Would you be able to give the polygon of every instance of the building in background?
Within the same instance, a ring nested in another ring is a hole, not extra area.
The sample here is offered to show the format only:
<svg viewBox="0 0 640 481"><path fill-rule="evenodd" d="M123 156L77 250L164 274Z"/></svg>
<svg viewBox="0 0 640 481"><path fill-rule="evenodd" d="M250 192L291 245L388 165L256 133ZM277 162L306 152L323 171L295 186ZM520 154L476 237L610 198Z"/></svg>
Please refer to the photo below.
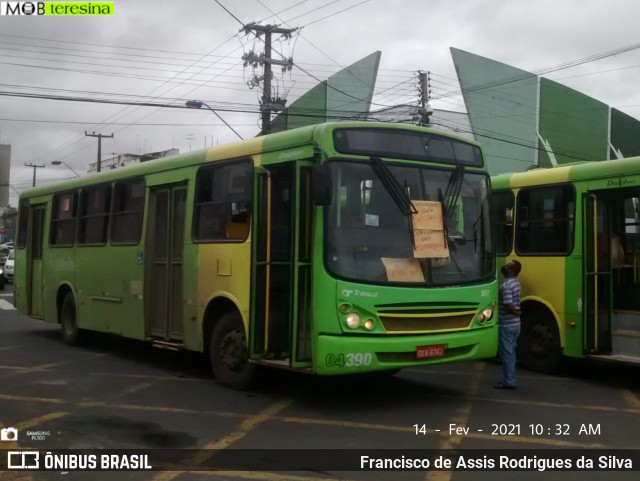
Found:
<svg viewBox="0 0 640 481"><path fill-rule="evenodd" d="M451 47L451 51L467 113L435 109L429 118L429 126L476 140L483 146L491 174L525 171L532 166L549 167L580 161L596 161L640 155L640 121L576 90L524 70ZM380 121L417 124L420 119L418 102L370 111L381 53L375 52L338 72L325 81L319 83L295 101L273 120L273 132L330 121L367 119Z"/></svg>
<svg viewBox="0 0 640 481"><path fill-rule="evenodd" d="M381 56L381 51L376 51L370 55L337 72L326 80L321 82L297 99L273 119L271 132L278 132L311 125L332 121L364 119L368 114L371 104Z"/></svg>
<svg viewBox="0 0 640 481"><path fill-rule="evenodd" d="M556 82L517 68L464 51L452 48L451 51L472 129L476 140L485 148L491 174L523 171L532 166L549 167L580 161L596 161L640 155L640 121L587 95Z"/></svg>
<svg viewBox="0 0 640 481"><path fill-rule="evenodd" d="M10 175L11 159L11 145L4 144L0 144L0 209L9 206Z"/></svg>
<svg viewBox="0 0 640 481"><path fill-rule="evenodd" d="M5 243L14 240L15 236L15 230L17 218L17 208L8 206L6 207L0 207L0 243Z"/></svg>
<svg viewBox="0 0 640 481"><path fill-rule="evenodd" d="M129 165L179 154L179 149L172 148L164 151L155 152L143 154L140 155L127 153L123 154L119 154L113 157L101 161L101 171L123 167ZM89 164L88 174L97 173L97 162Z"/></svg>

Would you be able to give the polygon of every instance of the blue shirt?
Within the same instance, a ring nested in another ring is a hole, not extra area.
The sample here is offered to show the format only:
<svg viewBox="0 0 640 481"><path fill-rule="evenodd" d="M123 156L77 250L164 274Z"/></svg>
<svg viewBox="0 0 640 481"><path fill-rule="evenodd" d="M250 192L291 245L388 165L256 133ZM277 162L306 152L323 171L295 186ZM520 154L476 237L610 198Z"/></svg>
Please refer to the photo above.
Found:
<svg viewBox="0 0 640 481"><path fill-rule="evenodd" d="M520 309L520 295L521 287L519 282L516 277L511 276L506 279L500 287L498 292L499 310L499 324L505 326L519 325L520 321L520 317L511 313L507 306L508 304L512 304L515 308Z"/></svg>

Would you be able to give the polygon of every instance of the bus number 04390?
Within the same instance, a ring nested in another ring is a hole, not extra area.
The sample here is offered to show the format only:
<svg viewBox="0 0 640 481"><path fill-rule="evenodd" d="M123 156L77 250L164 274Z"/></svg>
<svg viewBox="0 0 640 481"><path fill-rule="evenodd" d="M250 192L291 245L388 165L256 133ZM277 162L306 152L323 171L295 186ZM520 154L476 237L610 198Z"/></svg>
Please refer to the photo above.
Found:
<svg viewBox="0 0 640 481"><path fill-rule="evenodd" d="M326 367L348 367L369 366L372 361L372 353L346 353L344 354L327 354L326 359Z"/></svg>

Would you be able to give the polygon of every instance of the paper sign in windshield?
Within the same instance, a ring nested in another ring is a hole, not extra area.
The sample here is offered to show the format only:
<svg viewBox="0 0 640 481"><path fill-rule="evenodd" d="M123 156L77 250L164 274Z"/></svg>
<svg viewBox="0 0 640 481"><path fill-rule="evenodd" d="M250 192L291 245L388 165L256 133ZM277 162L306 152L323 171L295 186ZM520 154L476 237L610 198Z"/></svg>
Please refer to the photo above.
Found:
<svg viewBox="0 0 640 481"><path fill-rule="evenodd" d="M418 212L412 214L413 237L415 249L414 250L414 258L441 258L449 256L449 251L445 239L443 220L442 207L441 202L429 201L412 201L417 211Z"/></svg>
<svg viewBox="0 0 640 481"><path fill-rule="evenodd" d="M383 256L382 261L385 267L387 275L387 280L397 282L425 282L419 260L415 259L395 258L384 258Z"/></svg>

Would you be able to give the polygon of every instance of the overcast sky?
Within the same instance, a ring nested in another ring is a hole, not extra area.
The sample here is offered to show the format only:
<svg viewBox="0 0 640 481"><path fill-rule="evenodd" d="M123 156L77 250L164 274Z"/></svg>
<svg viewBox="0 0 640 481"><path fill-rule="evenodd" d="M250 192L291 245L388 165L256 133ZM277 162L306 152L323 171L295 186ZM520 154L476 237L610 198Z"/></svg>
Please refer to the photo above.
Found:
<svg viewBox="0 0 640 481"><path fill-rule="evenodd" d="M465 111L461 96L450 96L459 88L449 50L451 46L533 72L640 42L640 3L636 0L240 0L218 0L241 22L275 23L302 29L290 39L275 42L273 48L303 67L293 69L291 73L278 74L279 93L291 103L319 81L378 49L382 53L373 108L417 101L415 71L428 69L432 74L433 108ZM188 99L202 100L215 107L244 111L219 113L245 138L259 133L258 92L246 86L254 71L243 67L241 56L251 50L262 52L263 43L239 32L242 25L213 0L116 0L114 17L0 17L0 92L136 101L181 105ZM25 162L47 166L37 171L38 183L75 176L65 165L53 166L50 161L61 160L82 175L96 159L97 139L83 136L85 131L116 135L113 139L103 139L103 159L121 153L141 153L176 148L183 152L234 140L238 137L209 111L201 111L84 103L0 96L0 143L12 144L11 205L17 205L15 192L31 186L32 170L24 166ZM546 75L640 119L640 48L629 52Z"/></svg>

